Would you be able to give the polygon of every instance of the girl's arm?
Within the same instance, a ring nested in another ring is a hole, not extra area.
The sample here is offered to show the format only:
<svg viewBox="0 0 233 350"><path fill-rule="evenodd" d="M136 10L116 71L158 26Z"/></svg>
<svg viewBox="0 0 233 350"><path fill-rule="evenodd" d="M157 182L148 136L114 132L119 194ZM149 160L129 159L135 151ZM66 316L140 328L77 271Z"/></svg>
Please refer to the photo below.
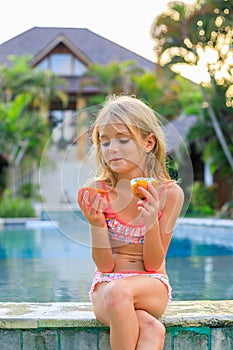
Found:
<svg viewBox="0 0 233 350"><path fill-rule="evenodd" d="M157 192L153 186L149 186L149 191L141 190L146 197L146 201L139 201L139 210L141 211L146 229L144 240L143 250L144 266L147 271L155 271L159 269L165 258L171 239L174 226L182 207L184 198L182 189L177 184L172 184L166 191L166 198L162 217L159 222L158 220L159 200Z"/></svg>
<svg viewBox="0 0 233 350"><path fill-rule="evenodd" d="M182 189L179 185L175 184L171 185L170 185L166 192L166 197L165 204L163 210L163 214L160 220L160 226L161 238L164 249L166 253L169 247L173 232L176 221L182 209L182 208L184 201L184 194Z"/></svg>
<svg viewBox="0 0 233 350"><path fill-rule="evenodd" d="M114 268L114 261L112 249L109 242L108 231L108 230L107 226L102 228L94 226L90 226L90 230L92 239L92 258L95 263L98 270L102 272L112 272Z"/></svg>
<svg viewBox="0 0 233 350"><path fill-rule="evenodd" d="M84 216L89 223L91 236L92 240L92 258L96 265L97 269L103 272L109 272L113 271L114 267L114 261L113 254L109 240L108 233L108 229L106 224L105 217L103 211L104 205L104 201L98 193L93 202L94 203L89 203L89 195L88 191L84 191L84 193L79 192L78 198L78 202L81 210Z"/></svg>
<svg viewBox="0 0 233 350"><path fill-rule="evenodd" d="M143 248L143 254L144 266L147 272L148 271L156 271L159 269L163 262L165 257L165 251L162 243L160 231L160 226L158 220L145 234Z"/></svg>

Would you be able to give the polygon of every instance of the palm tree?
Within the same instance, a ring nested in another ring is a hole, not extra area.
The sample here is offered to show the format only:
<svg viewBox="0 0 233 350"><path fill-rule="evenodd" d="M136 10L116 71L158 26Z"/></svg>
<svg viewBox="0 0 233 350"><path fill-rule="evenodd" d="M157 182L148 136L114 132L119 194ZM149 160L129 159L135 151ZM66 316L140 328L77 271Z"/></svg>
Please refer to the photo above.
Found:
<svg viewBox="0 0 233 350"><path fill-rule="evenodd" d="M212 92L219 84L226 94L232 86L233 81L232 70L232 57L233 53L232 42L233 6L230 1L206 0L205 1L197 0L196 4L188 5L180 1L173 1L168 4L168 10L155 19L151 29L151 35L155 42L154 49L157 59L161 65L167 65L172 68L175 64L184 64L197 67L205 61L205 68L210 77L209 89L204 82L200 84L204 100L207 107L210 119L217 138L222 148L230 166L233 170L233 158L228 145L219 121L220 116L218 112L219 106L213 104L208 92ZM230 108L233 106L228 102L228 114L231 113ZM208 53L210 59L206 59Z"/></svg>
<svg viewBox="0 0 233 350"><path fill-rule="evenodd" d="M29 111L27 107L31 103L32 97L30 93L24 93L16 96L14 100L4 104L0 102L0 149L7 157L12 164L19 164L24 155L27 154L31 157L39 161L44 146L48 136L48 126L46 121L40 117L37 111Z"/></svg>
<svg viewBox="0 0 233 350"><path fill-rule="evenodd" d="M82 87L86 86L90 84L98 87L101 95L106 96L112 94L118 94L122 93L126 94L133 93L135 88L133 82L132 77L136 75L140 75L144 73L143 69L138 66L135 62L130 60L130 61L119 62L115 61L110 62L107 66L97 65L91 65L87 73L83 76Z"/></svg>
<svg viewBox="0 0 233 350"><path fill-rule="evenodd" d="M31 108L38 109L42 105L47 107L52 100L57 98L61 100L64 105L67 103L67 95L58 88L58 86L66 86L67 84L65 80L57 76L50 71L39 70L30 66L31 55L21 57L15 56L9 56L8 59L10 63L10 66L4 66L0 67L0 103L8 102L12 100L19 94L26 93L30 93L32 98L31 101Z"/></svg>
<svg viewBox="0 0 233 350"><path fill-rule="evenodd" d="M152 72L146 72L142 75L137 75L132 77L135 86L135 90L138 97L142 99L146 102L157 112L162 115L169 120L171 120L181 113L182 106L178 97L181 90L181 85L179 80L174 77L174 73L169 71L165 69L157 69L156 74Z"/></svg>

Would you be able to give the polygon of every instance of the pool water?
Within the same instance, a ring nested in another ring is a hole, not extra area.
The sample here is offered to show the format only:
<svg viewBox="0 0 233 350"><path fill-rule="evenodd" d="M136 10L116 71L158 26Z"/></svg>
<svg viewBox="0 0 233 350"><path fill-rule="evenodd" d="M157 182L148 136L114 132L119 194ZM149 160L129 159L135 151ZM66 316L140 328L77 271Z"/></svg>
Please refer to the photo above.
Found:
<svg viewBox="0 0 233 350"><path fill-rule="evenodd" d="M88 301L88 293L94 267L91 257L91 251L88 246L76 242L65 235L58 229L53 226L47 227L29 227L12 225L0 230L0 302L69 302ZM199 233L196 227L179 225L174 232L173 238L168 252L167 263L167 269L173 289L173 300L220 300L233 299L233 238L231 233L232 229L224 228L216 232L211 228L199 228Z"/></svg>

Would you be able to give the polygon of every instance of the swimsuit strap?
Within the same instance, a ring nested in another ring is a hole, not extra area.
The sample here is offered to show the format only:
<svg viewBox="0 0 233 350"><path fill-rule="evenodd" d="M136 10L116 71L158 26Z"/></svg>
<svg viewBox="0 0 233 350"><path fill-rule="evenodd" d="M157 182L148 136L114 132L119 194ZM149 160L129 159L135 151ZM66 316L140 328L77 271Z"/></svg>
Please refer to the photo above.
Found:
<svg viewBox="0 0 233 350"><path fill-rule="evenodd" d="M106 185L104 181L102 179L100 182L104 191L105 191L106 198L108 203L110 204L110 200Z"/></svg>

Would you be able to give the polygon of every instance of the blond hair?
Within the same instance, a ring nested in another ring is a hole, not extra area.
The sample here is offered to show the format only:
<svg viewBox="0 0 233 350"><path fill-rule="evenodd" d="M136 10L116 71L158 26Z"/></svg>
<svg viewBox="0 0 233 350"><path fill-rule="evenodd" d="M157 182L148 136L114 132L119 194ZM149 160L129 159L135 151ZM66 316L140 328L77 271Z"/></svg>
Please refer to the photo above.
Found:
<svg viewBox="0 0 233 350"><path fill-rule="evenodd" d="M137 131L141 134L142 138L146 138L148 135L153 134L156 140L156 143L153 149L147 156L146 165L144 171L144 177L153 177L162 183L166 182L170 177L166 169L165 162L166 158L165 153L165 136L159 120L152 109L142 101L132 96L109 96L103 107L99 113L94 124L92 135L92 150L95 154L96 170L96 174L99 180L103 180L111 186L115 186L116 182L116 177L113 171L108 167L103 158L101 148L99 136L99 126L108 123L114 118L114 122L125 124L131 135L132 139L137 140L135 131Z"/></svg>

